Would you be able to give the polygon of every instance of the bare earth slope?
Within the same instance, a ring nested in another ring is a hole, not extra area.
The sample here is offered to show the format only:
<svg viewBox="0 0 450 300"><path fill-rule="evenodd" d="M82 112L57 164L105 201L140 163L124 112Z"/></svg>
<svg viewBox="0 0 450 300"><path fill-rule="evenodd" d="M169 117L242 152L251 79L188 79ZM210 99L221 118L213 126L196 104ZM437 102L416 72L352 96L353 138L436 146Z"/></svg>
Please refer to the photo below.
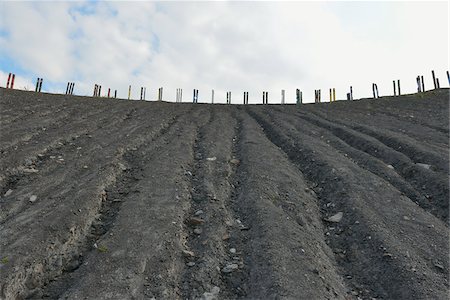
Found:
<svg viewBox="0 0 450 300"><path fill-rule="evenodd" d="M46 94L0 89L0 299L447 299L449 295L449 90L444 89L413 95L327 104L246 106L165 103L117 100Z"/></svg>

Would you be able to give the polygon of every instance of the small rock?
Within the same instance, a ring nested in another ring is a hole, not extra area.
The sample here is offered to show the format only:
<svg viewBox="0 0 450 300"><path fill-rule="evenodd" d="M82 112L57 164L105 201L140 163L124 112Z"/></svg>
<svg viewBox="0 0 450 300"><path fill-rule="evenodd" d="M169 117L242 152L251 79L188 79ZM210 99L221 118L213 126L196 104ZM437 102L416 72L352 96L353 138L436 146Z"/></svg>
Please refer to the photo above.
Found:
<svg viewBox="0 0 450 300"><path fill-rule="evenodd" d="M192 173L189 171L185 171L185 175L192 176Z"/></svg>
<svg viewBox="0 0 450 300"><path fill-rule="evenodd" d="M198 216L204 213L203 210L199 210L197 211L196 211L194 215L197 216Z"/></svg>
<svg viewBox="0 0 450 300"><path fill-rule="evenodd" d="M426 169L430 169L431 167L431 165L422 163L416 163L416 165Z"/></svg>
<svg viewBox="0 0 450 300"><path fill-rule="evenodd" d="M36 195L32 195L29 199L30 204L31 203L33 203L37 200L37 196Z"/></svg>
<svg viewBox="0 0 450 300"><path fill-rule="evenodd" d="M218 299L219 291L220 293L220 288L216 286L214 286L211 291L212 292L206 292L202 294L201 300L214 300Z"/></svg>
<svg viewBox="0 0 450 300"><path fill-rule="evenodd" d="M388 168L393 169L395 168L391 165L387 165Z"/></svg>
<svg viewBox="0 0 450 300"><path fill-rule="evenodd" d="M444 270L444 266L440 263L438 262L434 264L435 267L441 270Z"/></svg>
<svg viewBox="0 0 450 300"><path fill-rule="evenodd" d="M235 254L236 253L236 249L234 248L230 248L229 251L230 253Z"/></svg>
<svg viewBox="0 0 450 300"><path fill-rule="evenodd" d="M33 163L34 162L30 159L29 158L25 159L25 165L27 166L31 166Z"/></svg>
<svg viewBox="0 0 450 300"><path fill-rule="evenodd" d="M330 222L337 223L341 221L343 217L343 212L339 212L334 215L324 220Z"/></svg>
<svg viewBox="0 0 450 300"><path fill-rule="evenodd" d="M230 163L236 165L238 165L240 162L240 160L234 158L230 160Z"/></svg>
<svg viewBox="0 0 450 300"><path fill-rule="evenodd" d="M410 217L406 216L403 216L403 219L406 220L410 220Z"/></svg>
<svg viewBox="0 0 450 300"><path fill-rule="evenodd" d="M186 257L195 257L195 256L194 252L187 250L182 250L183 255Z"/></svg>
<svg viewBox="0 0 450 300"><path fill-rule="evenodd" d="M230 263L232 264L227 264L222 270L223 273L230 273L238 269L238 264Z"/></svg>
<svg viewBox="0 0 450 300"><path fill-rule="evenodd" d="M209 157L205 159L208 161L214 161L218 158L214 157Z"/></svg>
<svg viewBox="0 0 450 300"><path fill-rule="evenodd" d="M191 267L195 266L195 262L189 262L188 261L187 266Z"/></svg>
<svg viewBox="0 0 450 300"><path fill-rule="evenodd" d="M118 163L119 169L123 171L127 170L127 167L122 163Z"/></svg>
<svg viewBox="0 0 450 300"><path fill-rule="evenodd" d="M203 219L195 217L193 217L189 219L188 222L189 225L194 226L203 224L205 221Z"/></svg>
<svg viewBox="0 0 450 300"><path fill-rule="evenodd" d="M4 197L7 197L12 194L13 190L12 189L8 189L4 195Z"/></svg>
<svg viewBox="0 0 450 300"><path fill-rule="evenodd" d="M200 235L202 233L202 229L198 228L195 228L193 232L198 235Z"/></svg>
<svg viewBox="0 0 450 300"><path fill-rule="evenodd" d="M227 233L226 233L222 236L222 240L225 240L223 241L230 239L230 235Z"/></svg>
<svg viewBox="0 0 450 300"><path fill-rule="evenodd" d="M30 174L40 172L36 169L32 168L27 168L23 169L23 172L26 173Z"/></svg>

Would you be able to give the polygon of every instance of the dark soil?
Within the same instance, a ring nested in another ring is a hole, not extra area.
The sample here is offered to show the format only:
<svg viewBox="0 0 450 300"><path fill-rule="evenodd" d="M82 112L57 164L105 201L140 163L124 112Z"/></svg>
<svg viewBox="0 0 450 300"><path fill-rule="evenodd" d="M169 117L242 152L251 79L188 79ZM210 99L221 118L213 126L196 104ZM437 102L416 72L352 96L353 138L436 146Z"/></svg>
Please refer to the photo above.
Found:
<svg viewBox="0 0 450 300"><path fill-rule="evenodd" d="M105 99L35 93L0 88L0 299L449 299L449 89L444 89L406 96L304 105L235 105L183 104Z"/></svg>

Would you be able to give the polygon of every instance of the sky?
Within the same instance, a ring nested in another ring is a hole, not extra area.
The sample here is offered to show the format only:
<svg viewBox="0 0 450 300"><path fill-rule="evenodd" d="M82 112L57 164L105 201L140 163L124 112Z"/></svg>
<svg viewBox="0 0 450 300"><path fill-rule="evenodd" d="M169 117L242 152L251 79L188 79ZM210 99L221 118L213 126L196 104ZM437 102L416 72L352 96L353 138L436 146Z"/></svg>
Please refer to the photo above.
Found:
<svg viewBox="0 0 450 300"><path fill-rule="evenodd" d="M175 101L176 88L183 88L183 102L192 101L192 89L199 89L199 102L211 102L211 90L215 89L215 103L226 102L226 91L232 91L232 103L243 103L243 92L249 92L249 103L262 103L262 91L269 91L269 103L279 103L282 89L286 90L286 103L295 103L295 89L302 89L304 102L314 102L314 90L322 89L322 101L329 101L329 88L336 88L336 99L345 99L351 85L355 98L372 97L372 83L377 83L380 96L393 94L393 80L400 80L402 93L416 92L416 75L423 75L426 89L432 89L431 69L435 71L442 87L449 87L446 72L449 68L449 5L448 1L400 2L210 2L53 1L0 1L0 86L5 87L9 71L16 74L15 88L33 90L38 76L44 79L42 91L64 94L68 80L75 82L75 95L92 95L95 83L102 85L102 96L110 88L117 91L120 98L128 98L128 86L132 85L132 99L139 99L141 86L146 87L146 99L156 100L158 87L164 87L163 100Z"/></svg>

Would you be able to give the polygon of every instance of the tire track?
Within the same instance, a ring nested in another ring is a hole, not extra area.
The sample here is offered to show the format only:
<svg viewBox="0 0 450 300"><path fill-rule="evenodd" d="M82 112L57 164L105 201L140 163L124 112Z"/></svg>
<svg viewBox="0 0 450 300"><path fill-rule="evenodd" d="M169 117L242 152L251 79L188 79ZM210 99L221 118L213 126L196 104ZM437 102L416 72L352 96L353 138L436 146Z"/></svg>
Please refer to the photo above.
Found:
<svg viewBox="0 0 450 300"><path fill-rule="evenodd" d="M336 256L339 267L347 285L352 288L352 294L364 299L374 297L402 299L418 298L444 298L449 278L441 273L440 266L444 273L448 265L447 251L449 246L442 242L440 234L448 230L442 223L418 210L394 190L380 183L368 173L348 163L347 159L332 153L327 145L290 128L271 124L274 120L255 108L250 113L259 123L270 140L281 148L315 186L315 190L319 197L324 219L341 211L344 217L338 224L330 223L324 235ZM418 244L409 237L413 237L423 242ZM374 192L378 196L373 199ZM360 181L364 177L364 184Z"/></svg>

